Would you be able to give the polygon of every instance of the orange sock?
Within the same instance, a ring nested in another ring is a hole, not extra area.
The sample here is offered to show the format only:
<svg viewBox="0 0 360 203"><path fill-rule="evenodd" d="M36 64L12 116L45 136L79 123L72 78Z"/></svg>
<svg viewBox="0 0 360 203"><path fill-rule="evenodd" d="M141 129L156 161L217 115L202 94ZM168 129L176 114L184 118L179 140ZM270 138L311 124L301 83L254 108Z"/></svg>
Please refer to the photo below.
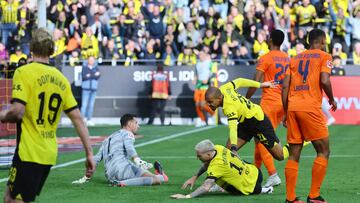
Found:
<svg viewBox="0 0 360 203"><path fill-rule="evenodd" d="M319 196L320 196L320 188L325 177L328 164L328 160L324 157L317 157L314 161L313 167L312 170L312 179L310 191L309 196L311 198L315 198Z"/></svg>
<svg viewBox="0 0 360 203"><path fill-rule="evenodd" d="M196 106L196 112L199 118L203 121L205 121L205 116L203 112L201 107L200 106Z"/></svg>
<svg viewBox="0 0 360 203"><path fill-rule="evenodd" d="M210 114L210 115L214 115L215 112L211 110L211 109L208 105L204 105L203 110L204 110Z"/></svg>
<svg viewBox="0 0 360 203"><path fill-rule="evenodd" d="M296 196L296 186L298 174L298 162L297 162L293 160L288 160L286 165L285 168L286 186L286 196L287 200L291 201L295 200Z"/></svg>
<svg viewBox="0 0 360 203"><path fill-rule="evenodd" d="M262 161L268 172L269 176L270 176L276 173L276 169L274 163L272 155L270 154L266 148L266 147L261 144L259 144L259 148Z"/></svg>
<svg viewBox="0 0 360 203"><path fill-rule="evenodd" d="M259 145L262 145L259 143L255 143L254 158L254 165L258 168L260 169L262 164L261 153L260 155Z"/></svg>

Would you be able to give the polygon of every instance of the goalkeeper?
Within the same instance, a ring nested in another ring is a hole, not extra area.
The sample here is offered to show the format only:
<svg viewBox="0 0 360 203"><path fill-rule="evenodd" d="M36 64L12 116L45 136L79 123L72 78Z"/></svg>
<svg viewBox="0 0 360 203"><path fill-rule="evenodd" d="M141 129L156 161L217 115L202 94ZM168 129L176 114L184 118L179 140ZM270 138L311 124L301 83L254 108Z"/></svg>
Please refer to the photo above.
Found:
<svg viewBox="0 0 360 203"><path fill-rule="evenodd" d="M115 132L105 139L94 159L97 166L101 160L104 160L105 176L112 185L121 187L128 186L153 185L169 181L168 178L162 169L160 163L156 161L154 164L155 174L148 171L154 165L145 161L141 160L136 151L134 145L135 138L134 137L134 133L139 129L139 125L135 115L129 114L125 114L120 118L121 129ZM87 182L91 177L84 176L78 180L74 181L73 184L81 184Z"/></svg>

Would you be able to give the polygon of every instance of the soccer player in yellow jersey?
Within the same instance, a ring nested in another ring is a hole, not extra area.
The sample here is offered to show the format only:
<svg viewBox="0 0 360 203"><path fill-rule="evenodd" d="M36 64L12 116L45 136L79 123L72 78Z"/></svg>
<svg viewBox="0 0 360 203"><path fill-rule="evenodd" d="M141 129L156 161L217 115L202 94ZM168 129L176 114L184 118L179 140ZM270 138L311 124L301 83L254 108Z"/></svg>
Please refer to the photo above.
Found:
<svg viewBox="0 0 360 203"><path fill-rule="evenodd" d="M239 156L228 149L220 145L215 145L209 140L203 140L196 145L195 148L197 156L203 163L203 170L201 174L194 176L184 183L182 188L184 189L188 186L192 188L196 180L203 172L207 171L207 178L203 184L193 192L187 195L177 194L172 195L171 197L177 199L193 198L210 191L215 184L232 194L239 195L249 195L265 193L272 193L274 187L262 188L261 184L262 180L262 173L257 167L242 160L238 157Z"/></svg>
<svg viewBox="0 0 360 203"><path fill-rule="evenodd" d="M1 122L17 122L17 145L11 167L5 195L4 202L29 202L34 201L36 196L39 195L52 166L55 165L57 157L57 151L56 132L61 113L63 110L72 121L83 143L86 154L86 175L91 176L95 168L95 164L89 139L89 133L83 121L70 87L68 80L54 67L49 66L49 56L53 54L54 50L54 43L50 33L41 27L33 32L30 44L30 48L33 58L33 63L21 67L16 70L13 78L12 101L11 109L0 112L0 118Z"/></svg>
<svg viewBox="0 0 360 203"><path fill-rule="evenodd" d="M259 105L251 103L252 102L236 92L237 88L244 87L269 88L276 88L277 84L273 81L269 81L261 83L251 80L240 78L238 78L221 86L220 88L210 87L205 94L205 98L210 108L214 111L219 107L222 107L224 115L228 116L228 124L230 133L229 138L227 143L227 147L236 153L240 148L254 137L262 144L263 144L275 159L280 160L284 159L283 151L278 138L275 133L271 123Z"/></svg>

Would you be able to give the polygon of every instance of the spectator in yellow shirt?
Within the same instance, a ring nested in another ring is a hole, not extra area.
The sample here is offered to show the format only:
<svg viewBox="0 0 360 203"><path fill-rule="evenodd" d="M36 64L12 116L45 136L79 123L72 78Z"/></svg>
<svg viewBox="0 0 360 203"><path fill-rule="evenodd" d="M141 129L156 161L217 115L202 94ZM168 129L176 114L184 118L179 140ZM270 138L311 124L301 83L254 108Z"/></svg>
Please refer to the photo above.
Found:
<svg viewBox="0 0 360 203"><path fill-rule="evenodd" d="M352 54L353 64L358 65L360 65L360 42L356 42L354 46Z"/></svg>
<svg viewBox="0 0 360 203"><path fill-rule="evenodd" d="M253 48L253 53L258 57L259 57L269 52L269 48L265 40L266 40L266 36L264 31L262 30L260 30L257 35L257 38L254 43Z"/></svg>
<svg viewBox="0 0 360 203"><path fill-rule="evenodd" d="M317 17L316 10L314 6L310 4L310 0L302 0L302 5L296 7L296 13L298 17L298 26L307 29L307 28L312 26L312 20L316 18Z"/></svg>
<svg viewBox="0 0 360 203"><path fill-rule="evenodd" d="M347 56L347 55L344 51L343 53L342 46L340 43L335 43L332 50L332 56L335 57L333 56L338 56L340 57L342 61L342 65L345 65L348 57Z"/></svg>
<svg viewBox="0 0 360 203"><path fill-rule="evenodd" d="M180 53L177 60L177 64L178 66L185 65L192 66L190 65L195 65L197 60L196 61L196 56L193 52L192 54L192 49L188 47L185 47L182 53Z"/></svg>

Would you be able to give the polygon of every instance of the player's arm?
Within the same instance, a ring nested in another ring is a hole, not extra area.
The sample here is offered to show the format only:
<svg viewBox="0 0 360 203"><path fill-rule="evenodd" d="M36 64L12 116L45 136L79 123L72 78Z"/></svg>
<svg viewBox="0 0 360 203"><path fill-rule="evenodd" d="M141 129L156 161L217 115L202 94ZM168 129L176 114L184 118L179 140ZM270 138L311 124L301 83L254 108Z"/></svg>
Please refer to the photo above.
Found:
<svg viewBox="0 0 360 203"><path fill-rule="evenodd" d="M83 144L85 150L86 156L86 175L87 177L91 177L94 171L96 166L93 157L92 147L91 146L89 136L89 132L83 121L81 114L78 108L76 108L69 111L65 111L67 115L71 120Z"/></svg>
<svg viewBox="0 0 360 203"><path fill-rule="evenodd" d="M285 114L283 120L283 126L286 127L287 127L287 118L288 100L288 96L290 83L291 81L290 68L288 68L285 73L285 76L283 82L281 95L282 97L282 101L283 107Z"/></svg>
<svg viewBox="0 0 360 203"><path fill-rule="evenodd" d="M288 95L290 83L290 74L286 74L283 81L282 92L282 100L283 108L286 114L288 107Z"/></svg>
<svg viewBox="0 0 360 203"><path fill-rule="evenodd" d="M330 74L325 72L321 72L321 84L322 88L329 99L329 104L331 105L331 109L334 111L336 111L337 107L337 105L335 101L333 96L332 87L330 79Z"/></svg>
<svg viewBox="0 0 360 203"><path fill-rule="evenodd" d="M331 69L333 68L333 64L332 63L333 59L332 59L331 55L327 54L325 55L324 56L324 60L323 60L321 65L320 82L321 87L324 91L327 96L328 96L329 100L329 104L331 105L331 108L334 112L337 108L337 105L334 99L332 89L330 78Z"/></svg>
<svg viewBox="0 0 360 203"><path fill-rule="evenodd" d="M246 87L263 88L273 88L277 87L277 84L273 81L269 81L261 83L253 80L243 78L239 78L225 84L224 86L228 88L232 88L236 90L237 89L242 87Z"/></svg>
<svg viewBox="0 0 360 203"><path fill-rule="evenodd" d="M238 144L237 127L238 121L237 117L233 116L234 117L229 117L228 120L229 135L230 145L230 150L234 152L237 152L237 142Z"/></svg>
<svg viewBox="0 0 360 203"><path fill-rule="evenodd" d="M152 164L145 161L141 159L139 155L137 153L135 149L134 142L134 135L130 134L126 136L124 140L124 146L126 153L127 154L131 157L134 162L136 166L140 167L145 170L147 170L153 167L153 165Z"/></svg>
<svg viewBox="0 0 360 203"><path fill-rule="evenodd" d="M263 81L264 77L264 72L259 70L256 70L256 72L254 76L254 81L261 82ZM246 94L246 98L249 99L252 97L255 92L256 92L257 88L253 87L250 87L247 92Z"/></svg>
<svg viewBox="0 0 360 203"><path fill-rule="evenodd" d="M23 118L25 111L25 104L19 102L13 101L13 104L12 104L10 109L9 110L5 110L0 112L0 121L5 123L6 122L15 123L19 121Z"/></svg>
<svg viewBox="0 0 360 203"><path fill-rule="evenodd" d="M99 150L95 156L94 155L94 159L96 166L102 161L104 157L103 158L103 153L104 145L102 144Z"/></svg>
<svg viewBox="0 0 360 203"><path fill-rule="evenodd" d="M203 173L207 171L209 165L206 163L204 163L200 168L197 173L197 174L193 176L189 179L183 184L182 189L186 189L189 185L191 190L194 185L196 181Z"/></svg>
<svg viewBox="0 0 360 203"><path fill-rule="evenodd" d="M215 179L211 178L207 178L202 185L193 192L192 193L187 195L177 194L171 196L172 198L179 199L185 199L194 198L208 192L210 189L215 183Z"/></svg>

